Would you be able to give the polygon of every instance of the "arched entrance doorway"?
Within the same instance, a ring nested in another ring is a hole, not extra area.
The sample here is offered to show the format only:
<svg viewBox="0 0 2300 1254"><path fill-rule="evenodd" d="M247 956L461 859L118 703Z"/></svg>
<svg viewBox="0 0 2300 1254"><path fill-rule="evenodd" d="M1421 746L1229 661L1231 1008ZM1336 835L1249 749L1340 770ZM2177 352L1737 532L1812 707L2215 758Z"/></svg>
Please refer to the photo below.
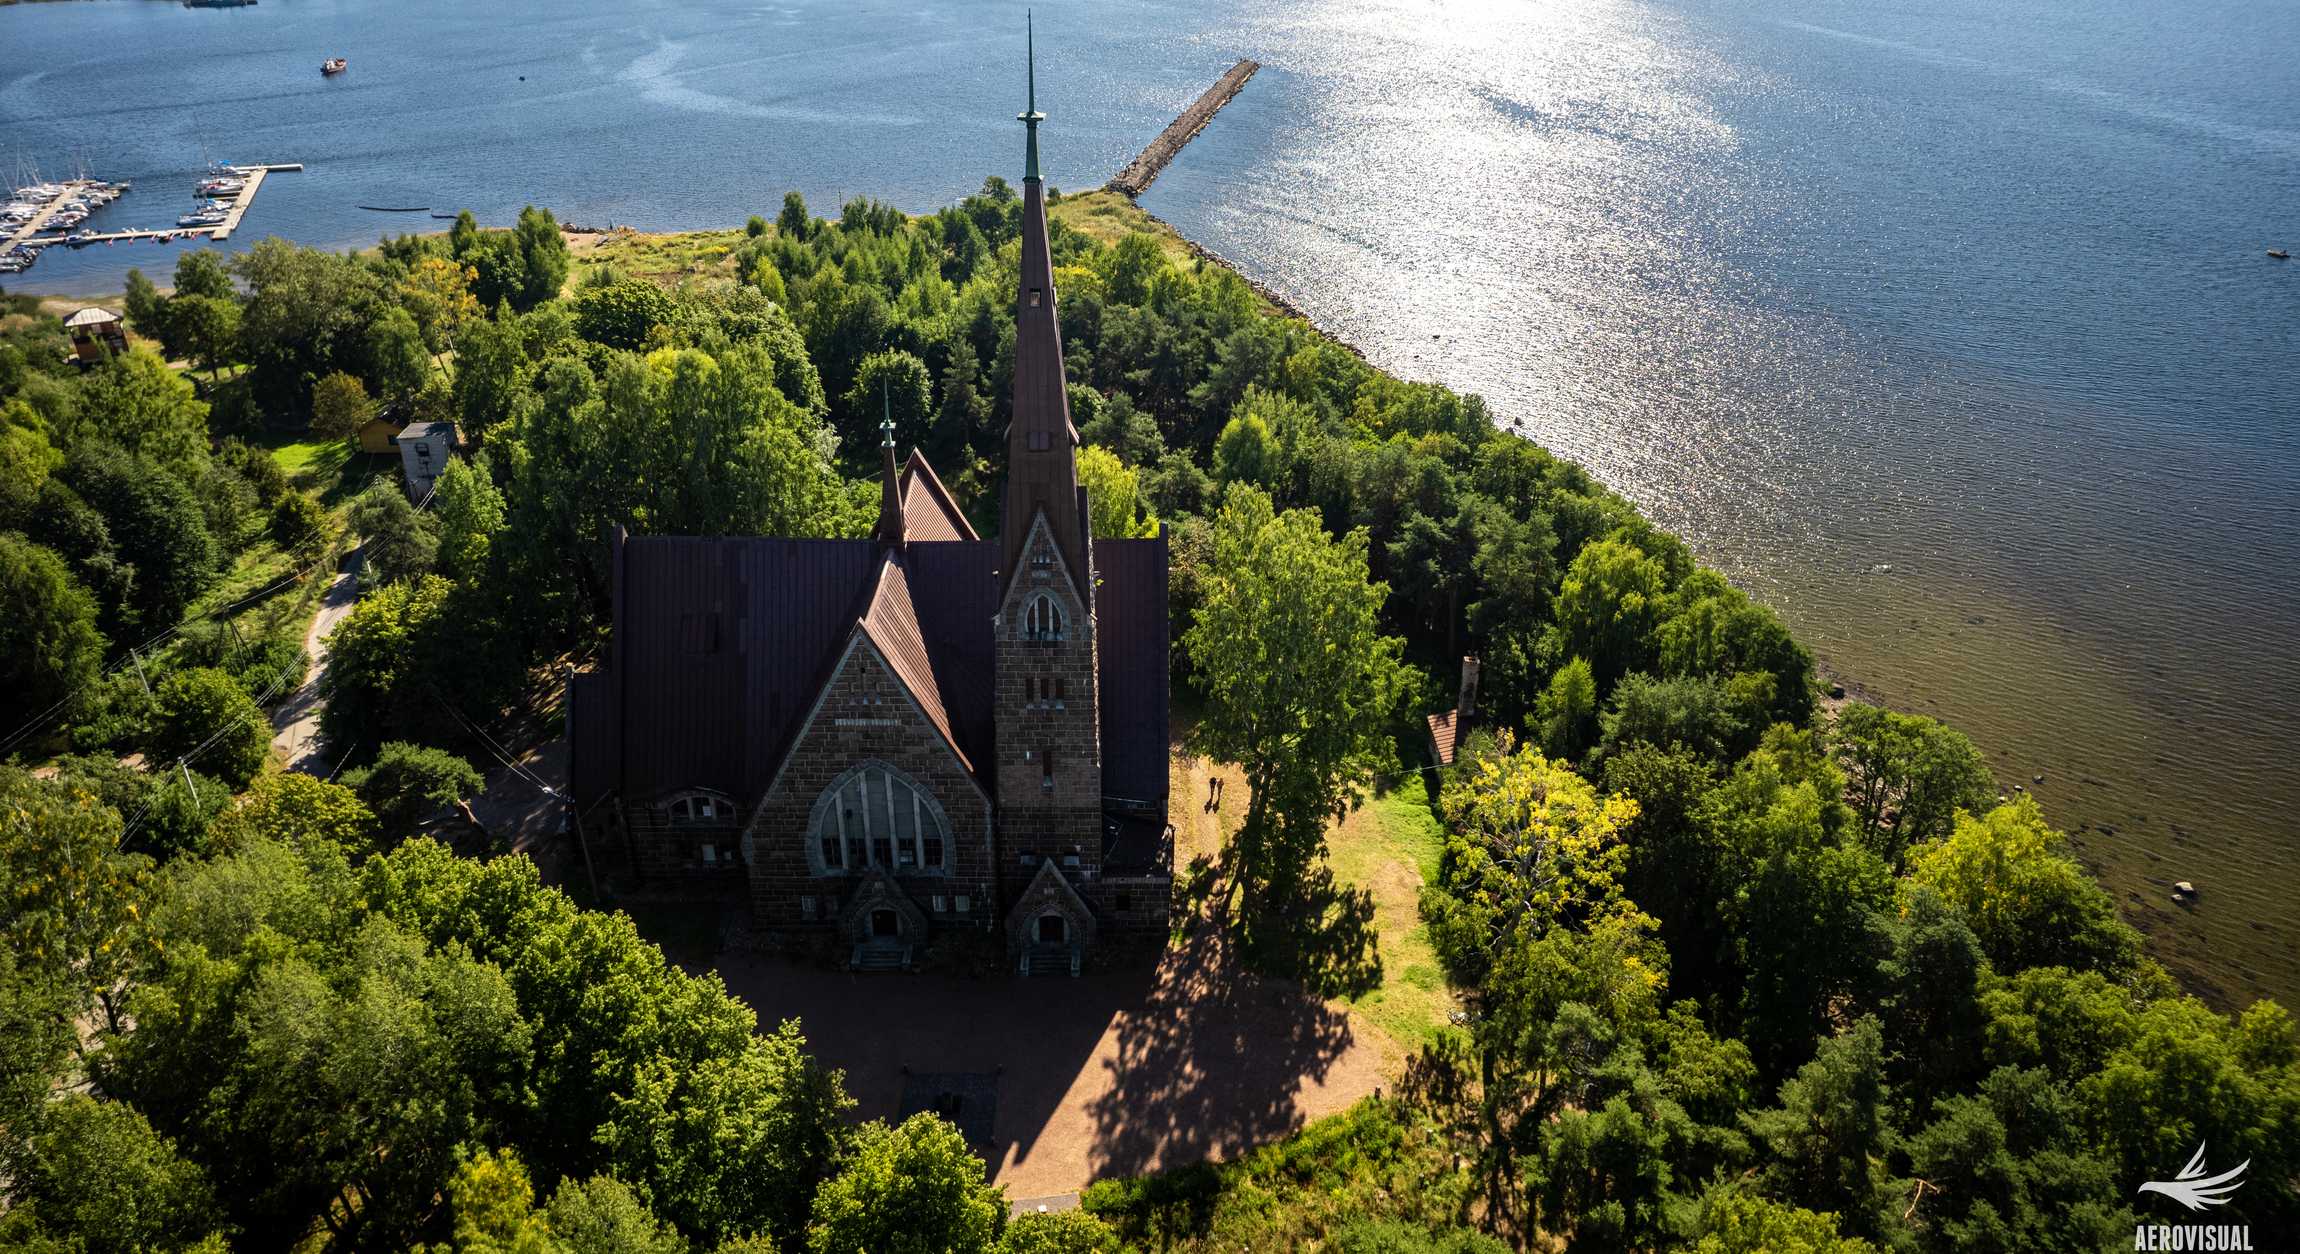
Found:
<svg viewBox="0 0 2300 1254"><path fill-rule="evenodd" d="M871 937L875 939L892 939L900 936L900 920L897 912L890 908L877 908L870 913L869 928Z"/></svg>
<svg viewBox="0 0 2300 1254"><path fill-rule="evenodd" d="M1061 913L1049 912L1039 916L1036 921L1035 936L1036 941L1043 944L1062 944L1068 940L1068 921Z"/></svg>

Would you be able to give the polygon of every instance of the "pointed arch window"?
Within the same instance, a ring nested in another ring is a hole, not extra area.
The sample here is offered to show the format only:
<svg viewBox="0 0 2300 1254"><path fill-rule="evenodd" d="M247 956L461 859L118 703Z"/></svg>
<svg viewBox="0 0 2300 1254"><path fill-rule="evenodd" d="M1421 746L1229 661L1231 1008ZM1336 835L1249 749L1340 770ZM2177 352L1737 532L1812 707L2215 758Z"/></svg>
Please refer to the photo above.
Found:
<svg viewBox="0 0 2300 1254"><path fill-rule="evenodd" d="M898 874L946 874L949 831L947 817L929 793L909 777L886 765L874 763L851 769L820 796L813 809L808 856L816 874L857 874L877 867Z"/></svg>
<svg viewBox="0 0 2300 1254"><path fill-rule="evenodd" d="M1059 603L1050 594L1040 593L1032 598L1026 608L1023 621L1024 639L1031 642L1054 642L1064 639L1065 616Z"/></svg>

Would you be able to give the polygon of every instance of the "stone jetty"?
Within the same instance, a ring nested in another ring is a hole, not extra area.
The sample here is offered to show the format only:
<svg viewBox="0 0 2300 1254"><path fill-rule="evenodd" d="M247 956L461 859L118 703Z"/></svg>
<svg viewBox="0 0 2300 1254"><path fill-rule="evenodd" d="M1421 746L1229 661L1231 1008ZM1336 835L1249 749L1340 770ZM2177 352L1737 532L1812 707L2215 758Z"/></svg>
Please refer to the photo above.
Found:
<svg viewBox="0 0 2300 1254"><path fill-rule="evenodd" d="M1188 142L1204 129L1218 111L1232 100L1260 67L1260 62L1242 58L1172 122L1106 187L1129 197L1139 196Z"/></svg>

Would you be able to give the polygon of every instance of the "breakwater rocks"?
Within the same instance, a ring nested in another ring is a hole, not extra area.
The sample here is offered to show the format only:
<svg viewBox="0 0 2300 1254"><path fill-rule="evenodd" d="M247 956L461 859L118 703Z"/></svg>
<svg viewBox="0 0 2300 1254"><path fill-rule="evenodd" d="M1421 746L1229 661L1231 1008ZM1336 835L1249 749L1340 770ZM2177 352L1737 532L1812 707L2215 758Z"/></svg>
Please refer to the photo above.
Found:
<svg viewBox="0 0 2300 1254"><path fill-rule="evenodd" d="M1106 185L1109 189L1131 197L1139 196L1182 148L1206 126L1217 112L1233 98L1260 67L1260 63L1249 58L1240 60L1171 123L1115 178Z"/></svg>

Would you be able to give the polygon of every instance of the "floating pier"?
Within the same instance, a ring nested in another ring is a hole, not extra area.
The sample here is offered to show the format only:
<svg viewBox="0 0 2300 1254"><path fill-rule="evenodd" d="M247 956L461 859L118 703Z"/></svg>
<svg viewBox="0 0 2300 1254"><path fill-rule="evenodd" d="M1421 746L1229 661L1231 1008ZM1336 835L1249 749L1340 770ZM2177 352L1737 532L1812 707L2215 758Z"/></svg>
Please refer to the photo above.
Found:
<svg viewBox="0 0 2300 1254"><path fill-rule="evenodd" d="M1241 59L1156 137L1107 187L1130 198L1139 196L1188 142L1204 129L1218 111L1232 100L1260 67L1260 63L1251 59Z"/></svg>
<svg viewBox="0 0 2300 1254"><path fill-rule="evenodd" d="M0 253L21 245L37 250L59 245L78 246L151 240L163 242L200 237L219 242L227 239L240 224L268 173L303 171L301 162L218 167L245 180L243 187L229 198L232 202L222 221L212 226L173 226L82 234L77 240L63 234L39 234L65 197L57 197L0 244Z"/></svg>

